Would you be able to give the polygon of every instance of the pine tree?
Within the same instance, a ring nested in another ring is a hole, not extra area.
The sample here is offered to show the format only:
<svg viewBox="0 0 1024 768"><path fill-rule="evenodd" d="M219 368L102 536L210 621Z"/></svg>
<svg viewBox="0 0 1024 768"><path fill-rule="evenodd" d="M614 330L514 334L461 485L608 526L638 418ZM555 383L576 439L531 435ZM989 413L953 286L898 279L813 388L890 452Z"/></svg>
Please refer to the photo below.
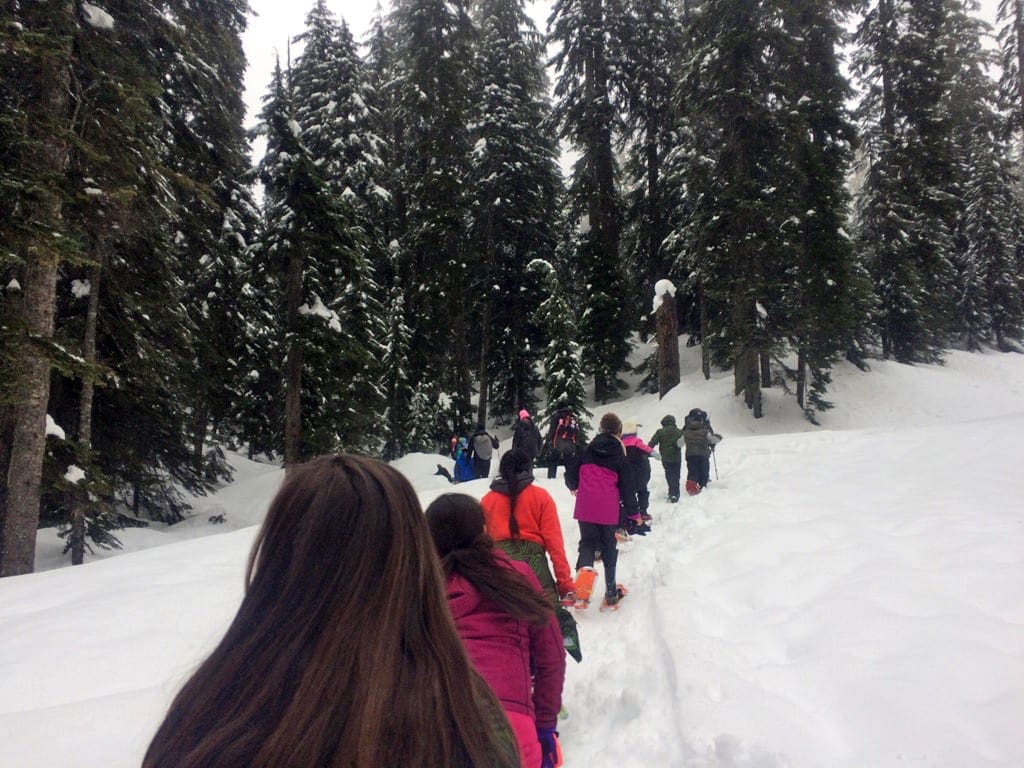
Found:
<svg viewBox="0 0 1024 768"><path fill-rule="evenodd" d="M12 379L5 378L0 395L0 436L4 447L0 451L0 577L33 571L40 498L40 487L46 436L43 428L49 396L51 361L45 345L53 336L56 279L62 251L63 205L60 182L67 168L71 116L70 87L73 40L77 24L72 1L42 4L30 3L5 10L0 52L4 76L0 89L0 102L6 107L1 130L16 141L1 150L5 165L0 170L0 203L5 207L3 219L4 249L10 253L4 266L4 341ZM7 289L15 275L21 290Z"/></svg>
<svg viewBox="0 0 1024 768"><path fill-rule="evenodd" d="M396 133L395 161L400 193L396 202L401 220L399 279L405 287L406 321L412 332L407 371L410 379L419 383L421 396L414 405L413 421L420 425L419 434L431 433L431 441L446 440L450 429L463 427L471 421L469 360L467 350L467 286L473 267L467 258L466 201L470 146L467 127L474 85L471 81L473 30L464 0L400 0L389 17L389 36L393 41Z"/></svg>
<svg viewBox="0 0 1024 768"><path fill-rule="evenodd" d="M701 337L715 363L733 368L737 395L742 392L755 417L760 417L768 356L780 350L785 326L785 265L790 249L784 223L792 215L793 192L800 180L787 156L786 115L788 92L785 82L787 41L781 25L781 9L773 3L750 3L737 0L708 0L691 16L692 42L679 96L686 111L687 158L676 158L688 190L686 229L679 236L685 244L675 270L690 276L692 290L707 303L708 324Z"/></svg>
<svg viewBox="0 0 1024 768"><path fill-rule="evenodd" d="M858 199L859 249L876 286L877 302L873 320L881 339L883 356L907 362L939 360L947 338L954 289L951 259L956 190L952 127L944 108L951 73L947 65L946 12L943 0L926 0L911 4L896 4L889 0L880 0L867 13L858 31L855 64L866 94L861 107L868 174Z"/></svg>
<svg viewBox="0 0 1024 768"><path fill-rule="evenodd" d="M574 313L554 267L547 261L536 259L527 266L529 270L539 283L544 299L536 310L535 321L544 332L547 342L543 350L544 386L548 404L542 413L544 417L550 417L560 406L569 406L577 417L581 433L581 443L590 426L589 417L593 415L586 407L586 395L580 345L574 341L575 329Z"/></svg>
<svg viewBox="0 0 1024 768"><path fill-rule="evenodd" d="M616 117L611 95L610 53L607 42L618 21L614 6L606 0L560 0L555 4L549 26L549 40L562 46L552 60L559 74L555 87L554 118L558 126L560 138L569 140L581 155L574 168L569 192L571 212L581 228L580 250L574 255L574 266L579 272L582 300L587 305L581 319L580 331L586 368L595 378L595 397L603 403L615 396L620 384L618 374L628 368L627 359L630 349L628 312L622 298L626 283L620 257L622 213L616 181L617 170L612 143Z"/></svg>
<svg viewBox="0 0 1024 768"><path fill-rule="evenodd" d="M480 35L476 64L476 80L486 84L475 105L471 181L472 214L470 236L476 259L469 296L477 308L476 323L479 327L480 389L477 422L484 423L489 412L509 422L520 408L534 408L534 390L540 383L536 370L539 336L531 320L540 299L528 286L527 265L535 258L551 257L556 240L551 213L557 208L560 189L556 141L545 129L549 111L542 63L543 43L523 9L522 0L488 0L477 7Z"/></svg>
<svg viewBox="0 0 1024 768"><path fill-rule="evenodd" d="M374 296L376 289L365 255L364 235L355 222L355 211L344 195L336 195L321 166L303 142L292 89L278 66L261 118L268 141L267 152L258 169L267 193L263 253L277 275L269 287L280 286L278 311L285 317L283 350L285 357L284 458L288 467L309 455L347 448L367 448L370 444L368 427L379 409L380 391L361 376L377 367L380 311Z"/></svg>
<svg viewBox="0 0 1024 768"><path fill-rule="evenodd" d="M999 83L1000 93L1006 109L1006 127L1011 134L1015 132L1019 141L1024 133L1024 4L1019 0L1000 0L997 13L1001 73ZM1019 149L1024 150L1024 144Z"/></svg>

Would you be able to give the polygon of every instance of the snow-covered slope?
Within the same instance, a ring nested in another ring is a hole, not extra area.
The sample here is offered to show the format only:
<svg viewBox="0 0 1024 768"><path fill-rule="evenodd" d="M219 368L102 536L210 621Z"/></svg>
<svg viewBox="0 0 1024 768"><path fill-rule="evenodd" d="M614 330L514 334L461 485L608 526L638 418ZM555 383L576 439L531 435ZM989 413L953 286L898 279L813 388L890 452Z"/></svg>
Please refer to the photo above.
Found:
<svg viewBox="0 0 1024 768"><path fill-rule="evenodd" d="M624 546L618 576L632 591L617 614L579 613L584 663L570 663L564 698L571 716L560 725L566 768L679 766L733 768L1020 767L1024 761L1024 496L1024 360L1020 356L951 354L944 367L876 363L870 375L843 365L830 393L838 408L824 415L820 429L807 424L789 398L769 392L765 418L755 423L730 393L731 377L699 378L692 350L684 350L684 383L662 401L642 395L602 408L640 422L648 438L663 415L703 407L726 438L717 455L719 477L704 494L669 505L661 467L655 464L651 486L654 532ZM240 598L242 577L254 528L281 478L277 468L239 461L238 481L198 504L195 518L174 528L124 531L125 553L105 554L89 564L0 581L0 767L27 768L135 766L175 689L221 634ZM443 457L414 454L397 463L427 501L452 487L433 474ZM577 542L571 499L560 479L538 478L557 500L569 549ZM59 541L43 536L39 560L56 565ZM478 497L486 491L486 480L457 487ZM225 514L224 525L209 524L213 514Z"/></svg>

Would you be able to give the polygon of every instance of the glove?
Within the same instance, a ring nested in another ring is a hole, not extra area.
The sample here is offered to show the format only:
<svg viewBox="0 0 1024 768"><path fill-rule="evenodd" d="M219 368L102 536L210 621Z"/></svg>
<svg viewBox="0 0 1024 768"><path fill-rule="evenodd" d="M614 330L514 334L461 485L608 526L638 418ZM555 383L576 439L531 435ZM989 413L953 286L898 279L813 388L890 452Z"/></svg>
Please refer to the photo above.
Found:
<svg viewBox="0 0 1024 768"><path fill-rule="evenodd" d="M537 731L538 740L541 747L542 757L541 768L559 768L562 764L562 757L560 745L558 739L558 733L553 726L550 728L538 728Z"/></svg>

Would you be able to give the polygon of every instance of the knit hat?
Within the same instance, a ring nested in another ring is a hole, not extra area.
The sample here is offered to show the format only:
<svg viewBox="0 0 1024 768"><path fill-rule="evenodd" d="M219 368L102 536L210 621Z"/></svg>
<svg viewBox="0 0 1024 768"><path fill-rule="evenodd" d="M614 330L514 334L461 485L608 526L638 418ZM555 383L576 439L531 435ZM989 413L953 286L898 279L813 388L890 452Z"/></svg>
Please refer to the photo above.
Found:
<svg viewBox="0 0 1024 768"><path fill-rule="evenodd" d="M640 425L634 421L624 421L622 427L622 434L625 435L636 434Z"/></svg>
<svg viewBox="0 0 1024 768"><path fill-rule="evenodd" d="M458 442L460 446L464 448L468 447L468 439L465 437L460 437Z"/></svg>
<svg viewBox="0 0 1024 768"><path fill-rule="evenodd" d="M525 409L521 409L518 415L520 420L531 418L529 412Z"/></svg>

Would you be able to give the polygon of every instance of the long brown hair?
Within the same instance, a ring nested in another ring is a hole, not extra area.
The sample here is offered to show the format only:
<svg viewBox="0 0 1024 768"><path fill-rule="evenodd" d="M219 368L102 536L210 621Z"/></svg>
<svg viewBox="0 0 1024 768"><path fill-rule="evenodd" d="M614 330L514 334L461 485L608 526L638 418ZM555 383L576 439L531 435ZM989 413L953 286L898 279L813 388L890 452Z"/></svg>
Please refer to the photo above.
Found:
<svg viewBox="0 0 1024 768"><path fill-rule="evenodd" d="M515 507L518 495L517 484L521 474L532 469L533 461L530 456L520 449L512 449L503 455L499 464L499 474L507 485L510 509L509 510L509 528L511 537L516 540L519 536L519 526L515 514Z"/></svg>
<svg viewBox="0 0 1024 768"><path fill-rule="evenodd" d="M455 766L501 768L519 763L500 705L469 663L448 609L442 574L417 497L408 482L397 471L375 460L339 455L319 458L290 471L271 505L250 557L245 597L225 637L178 694L144 757L143 768L262 767L318 766L342 768Z"/></svg>
<svg viewBox="0 0 1024 768"><path fill-rule="evenodd" d="M484 597L500 606L504 611L520 621L532 624L545 624L550 618L554 610L543 594L535 590L525 578L502 561L490 536L485 533L483 510L475 498L462 494L449 493L441 495L428 506L425 514L446 575L459 574L469 581Z"/></svg>

